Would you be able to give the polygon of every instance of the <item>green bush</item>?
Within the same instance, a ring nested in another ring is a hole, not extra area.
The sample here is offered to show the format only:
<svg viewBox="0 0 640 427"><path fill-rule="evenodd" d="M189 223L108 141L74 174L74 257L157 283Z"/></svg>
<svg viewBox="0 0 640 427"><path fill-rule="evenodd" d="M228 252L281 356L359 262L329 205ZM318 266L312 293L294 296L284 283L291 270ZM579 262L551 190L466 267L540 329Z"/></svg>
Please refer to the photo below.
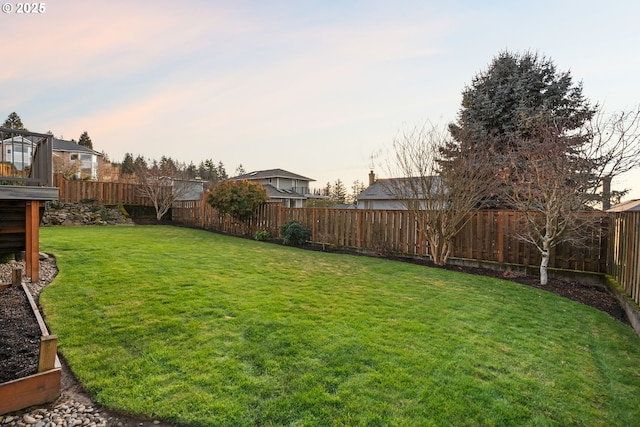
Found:
<svg viewBox="0 0 640 427"><path fill-rule="evenodd" d="M258 241L264 241L268 239L269 239L270 235L269 235L268 231L264 230L258 230L254 235L254 239Z"/></svg>
<svg viewBox="0 0 640 427"><path fill-rule="evenodd" d="M5 254L0 254L0 264L8 263L11 261L15 260L15 253L7 253Z"/></svg>
<svg viewBox="0 0 640 427"><path fill-rule="evenodd" d="M310 231L308 229L304 228L301 222L296 220L290 220L281 226L280 231L283 241L283 245L291 245L296 246L301 245L305 243L310 239L311 235Z"/></svg>

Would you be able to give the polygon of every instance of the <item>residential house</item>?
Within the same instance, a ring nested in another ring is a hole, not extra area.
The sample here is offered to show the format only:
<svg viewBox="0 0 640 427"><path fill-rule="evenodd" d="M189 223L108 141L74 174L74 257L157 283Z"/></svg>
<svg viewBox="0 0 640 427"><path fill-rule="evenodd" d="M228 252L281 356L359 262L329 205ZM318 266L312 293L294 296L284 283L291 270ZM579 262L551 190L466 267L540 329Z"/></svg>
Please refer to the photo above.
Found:
<svg viewBox="0 0 640 427"><path fill-rule="evenodd" d="M97 180L99 167L102 160L102 154L81 145L74 141L58 139L54 137L52 144L54 173L61 173L70 178L83 179L87 178ZM3 166L3 172L7 172L10 164L13 172L20 172L28 170L31 166L32 159L35 153L35 148L41 138L30 136L16 135L11 138L7 138L0 141L0 162Z"/></svg>
<svg viewBox="0 0 640 427"><path fill-rule="evenodd" d="M419 203L424 206L424 198L415 196L413 191L410 190L411 186L411 180L416 180L421 178L398 178L376 179L375 173L372 170L369 175L369 186L358 195L357 200L357 209L364 209L393 210L406 210L411 203ZM432 185L439 185L439 177L429 177L432 181Z"/></svg>
<svg viewBox="0 0 640 427"><path fill-rule="evenodd" d="M640 199L631 200L615 205L606 211L608 212L623 212L636 211L640 211Z"/></svg>
<svg viewBox="0 0 640 427"><path fill-rule="evenodd" d="M305 200L312 197L309 187L310 182L315 180L281 169L271 169L247 173L231 178L233 180L248 180L259 184L263 186L267 192L267 195L270 201L278 202L287 207L293 207L297 208L302 207Z"/></svg>
<svg viewBox="0 0 640 427"><path fill-rule="evenodd" d="M205 181L200 179L188 179L170 178L170 185L175 198L175 200L182 201L201 200L203 196Z"/></svg>
<svg viewBox="0 0 640 427"><path fill-rule="evenodd" d="M102 154L87 147L80 145L76 142L53 138L53 152L54 172L61 173L77 179L87 179L98 180L99 167L103 157Z"/></svg>

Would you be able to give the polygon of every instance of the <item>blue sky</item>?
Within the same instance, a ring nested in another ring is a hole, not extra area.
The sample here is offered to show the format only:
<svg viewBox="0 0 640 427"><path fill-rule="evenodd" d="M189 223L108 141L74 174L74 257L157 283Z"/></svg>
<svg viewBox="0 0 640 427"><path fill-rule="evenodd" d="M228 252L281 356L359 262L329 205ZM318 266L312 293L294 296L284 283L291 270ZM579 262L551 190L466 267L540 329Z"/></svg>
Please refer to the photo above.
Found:
<svg viewBox="0 0 640 427"><path fill-rule="evenodd" d="M165 154L183 162L222 161L231 175L240 163L247 170L282 168L315 179L318 188L339 178L349 187L356 178L365 182L372 163L381 176L385 172L371 156L390 145L399 130L425 122L446 123L456 119L464 87L503 49L515 52L534 51L552 59L561 71L570 70L575 81L583 81L585 96L609 112L632 109L640 105L640 34L637 23L640 12L639 1L402 1L82 1L45 2L46 11L38 15L0 14L3 65L0 69L0 117L17 112L29 129L77 140L83 131L88 131L96 149L121 162L126 152L155 159ZM614 181L614 188L633 188L628 198L640 198L640 171Z"/></svg>

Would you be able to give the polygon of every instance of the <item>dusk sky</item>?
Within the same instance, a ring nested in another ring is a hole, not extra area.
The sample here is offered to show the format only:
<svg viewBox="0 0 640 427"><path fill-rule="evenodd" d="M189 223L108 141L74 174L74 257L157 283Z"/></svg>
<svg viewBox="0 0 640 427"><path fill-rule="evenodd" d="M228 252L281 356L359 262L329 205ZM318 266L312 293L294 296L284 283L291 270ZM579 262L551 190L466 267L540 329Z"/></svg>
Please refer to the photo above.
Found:
<svg viewBox="0 0 640 427"><path fill-rule="evenodd" d="M16 14L14 1L14 13L0 13L2 51L0 117L3 121L14 110L28 129L38 132L52 131L56 137L77 140L86 129L96 149L119 163L126 152L158 160L163 154L182 162L222 161L231 176L241 163L246 171L280 168L317 180L311 187L319 188L340 178L349 189L355 179L366 182L372 155L389 146L400 130L428 121L442 124L455 120L460 107L462 89L501 51L536 52L553 60L560 71L570 70L575 82L583 81L583 95L609 112L633 109L640 105L640 1L559 1L475 0L455 1L197 1L121 1L61 0L44 2L45 12L40 14ZM634 188L628 198L640 198L640 170L614 181L614 189ZM373 164L380 175L384 174L376 159Z"/></svg>

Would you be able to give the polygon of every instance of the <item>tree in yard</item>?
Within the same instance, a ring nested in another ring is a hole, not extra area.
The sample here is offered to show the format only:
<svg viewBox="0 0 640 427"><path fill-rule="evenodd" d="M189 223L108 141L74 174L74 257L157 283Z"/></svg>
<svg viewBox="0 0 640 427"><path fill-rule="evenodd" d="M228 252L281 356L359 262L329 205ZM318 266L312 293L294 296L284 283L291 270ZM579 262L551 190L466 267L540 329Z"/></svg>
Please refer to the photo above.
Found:
<svg viewBox="0 0 640 427"><path fill-rule="evenodd" d="M81 161L77 158L71 159L67 156L54 155L52 159L54 172L61 175L65 180L72 180L77 179L79 170L81 169Z"/></svg>
<svg viewBox="0 0 640 427"><path fill-rule="evenodd" d="M483 167L488 160L488 153L484 150L471 148L465 151L464 156L460 155L448 160L449 169L441 169L440 151L452 141L446 129L429 124L406 131L394 139L392 159L388 163L389 176L395 179L380 180L391 194L395 194L404 207L414 216L419 231L429 243L429 252L436 265L445 265L451 253L453 238L469 219L471 211L477 208L492 182L489 178L492 174L491 168Z"/></svg>
<svg viewBox="0 0 640 427"><path fill-rule="evenodd" d="M24 126L19 116L16 112L12 112L7 118L2 125L2 127L13 129L22 130L27 130Z"/></svg>
<svg viewBox="0 0 640 427"><path fill-rule="evenodd" d="M124 157L123 161L120 166L120 172L123 174L130 175L135 173L135 169L134 160L132 154L127 152Z"/></svg>
<svg viewBox="0 0 640 427"><path fill-rule="evenodd" d="M155 160L152 166L148 167L146 161L139 155L134 162L134 171L139 185L138 190L142 196L149 198L155 208L157 221L160 221L163 217L173 205L176 200L180 200L190 189L189 182L183 171L175 168L173 163L166 162L158 164Z"/></svg>
<svg viewBox="0 0 640 427"><path fill-rule="evenodd" d="M78 145L86 147L93 150L93 146L91 138L89 136L87 131L84 131L81 135L78 141Z"/></svg>
<svg viewBox="0 0 640 427"><path fill-rule="evenodd" d="M549 59L530 52L518 54L505 51L496 56L486 71L475 76L470 87L466 87L462 94L462 106L459 112L457 121L449 126L453 139L442 151L445 159L451 159L457 156L464 156L466 151L476 147L492 153L494 161L481 167L496 167L503 154L512 152L511 145L515 136L519 139L527 139L541 122L550 122L561 123L563 132L569 133L580 130L595 114L597 107L593 107L582 95L582 84L574 84L570 72L558 72L553 62ZM503 188L496 184L494 194L487 194L484 200L491 200L495 207L506 207L502 201L505 196ZM448 168L447 163L443 161L443 167Z"/></svg>
<svg viewBox="0 0 640 427"><path fill-rule="evenodd" d="M347 191L345 186L343 182L339 179L337 179L331 188L330 199L336 203L345 203L347 195Z"/></svg>
<svg viewBox="0 0 640 427"><path fill-rule="evenodd" d="M228 179L228 175L225 169L224 165L221 161L218 163L217 170L217 176L218 180L223 180Z"/></svg>
<svg viewBox="0 0 640 427"><path fill-rule="evenodd" d="M639 124L640 112L635 111L616 114L605 120L600 114L591 120L579 131L567 132L558 121L539 123L526 139L513 133L510 152L504 153L502 175L510 204L522 212L526 219L525 227L517 232L517 236L535 246L541 254L540 276L542 285L547 284L547 272L550 250L562 242L568 242L575 246L581 246L600 222L601 216L590 207L594 201L606 202L611 195L604 196L597 193L604 182L605 191L613 178L640 165L640 139Z"/></svg>
<svg viewBox="0 0 640 427"><path fill-rule="evenodd" d="M210 205L221 213L225 214L229 214L234 218L243 222L253 217L260 206L266 202L268 198L265 188L259 184L246 180L227 180L218 182L208 196L207 201Z"/></svg>
<svg viewBox="0 0 640 427"><path fill-rule="evenodd" d="M332 186L330 182L327 182L324 188L323 189L323 193L322 195L329 197L331 196L332 188Z"/></svg>
<svg viewBox="0 0 640 427"><path fill-rule="evenodd" d="M357 203L357 198L360 193L366 189L366 187L364 183L358 180L357 180L352 183L351 189L351 193L348 197L348 202L353 204Z"/></svg>
<svg viewBox="0 0 640 427"><path fill-rule="evenodd" d="M607 115L601 110L588 122L585 131L591 139L590 143L586 145L586 151L585 156L591 159L597 159L596 169L592 172L602 185L602 192L596 196L596 200L602 202L602 209L607 210L610 206L612 199L617 201L629 191L625 189L616 191L611 189L612 180L616 177L633 169L640 167L640 107L627 111L623 111Z"/></svg>
<svg viewBox="0 0 640 427"><path fill-rule="evenodd" d="M546 285L550 250L562 242L568 242L574 245L580 245L587 236L590 229L601 217L586 207L592 199L598 180L594 173L598 166L598 159L591 158L588 151L583 148L590 144L585 135L577 134L566 134L556 122L540 122L525 139L514 134L510 142L511 150L503 154L504 163L501 170L509 203L523 214L525 221L516 232L518 238L534 245L541 255L540 274L540 284Z"/></svg>

